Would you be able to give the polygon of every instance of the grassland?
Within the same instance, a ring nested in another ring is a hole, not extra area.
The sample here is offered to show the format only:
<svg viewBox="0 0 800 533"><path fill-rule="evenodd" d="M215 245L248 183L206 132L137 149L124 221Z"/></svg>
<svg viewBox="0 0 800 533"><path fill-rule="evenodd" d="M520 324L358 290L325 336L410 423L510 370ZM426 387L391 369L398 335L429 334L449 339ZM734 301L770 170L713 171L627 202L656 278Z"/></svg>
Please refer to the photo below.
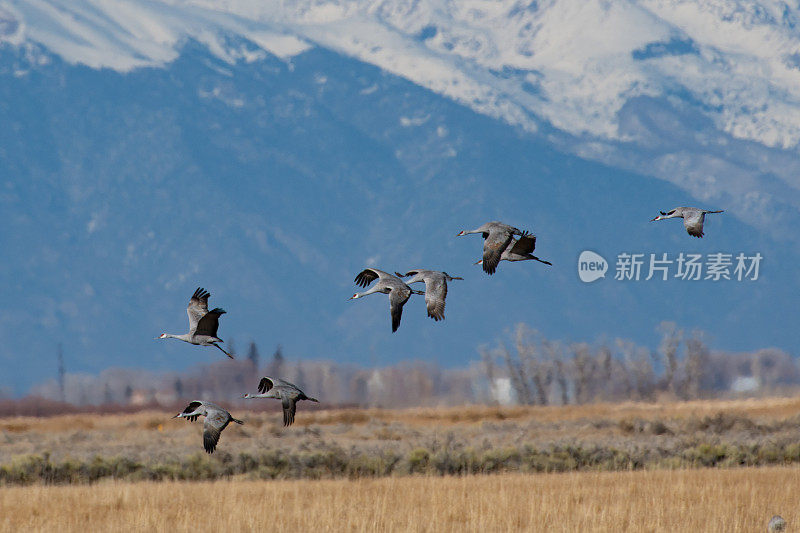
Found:
<svg viewBox="0 0 800 533"><path fill-rule="evenodd" d="M247 424L226 429L213 456L202 453L201 424L171 419L172 412L105 415L78 414L43 418L0 418L0 531L158 531L212 529L235 531L262 529L326 531L762 531L772 514L781 514L792 525L800 523L796 494L800 479L800 399L774 398L753 400L610 404L558 407L471 407L394 410L300 409L294 427L282 428L278 402L257 404L266 411L246 411L240 408L254 404L229 405L232 412Z"/></svg>
<svg viewBox="0 0 800 533"><path fill-rule="evenodd" d="M570 531L669 531L740 532L764 531L771 515L780 514L792 525L800 522L796 488L800 486L800 469L793 467L675 470L623 472L577 472L554 474L512 474L446 477L419 476L348 480L241 481L137 483L104 482L93 485L7 487L0 491L0 529L6 531L194 531L199 529L225 531L438 531Z"/></svg>

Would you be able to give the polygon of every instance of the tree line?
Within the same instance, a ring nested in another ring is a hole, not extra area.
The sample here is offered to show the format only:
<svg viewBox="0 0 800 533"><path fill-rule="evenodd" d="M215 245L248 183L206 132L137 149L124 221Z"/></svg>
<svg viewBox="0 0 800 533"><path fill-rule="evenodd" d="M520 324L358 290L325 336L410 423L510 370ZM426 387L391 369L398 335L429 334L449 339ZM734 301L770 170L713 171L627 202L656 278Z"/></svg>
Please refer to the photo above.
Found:
<svg viewBox="0 0 800 533"><path fill-rule="evenodd" d="M285 355L280 345L263 359L256 343L250 341L244 354L236 354L237 358L198 366L189 371L156 373L137 369L109 368L95 375L64 372L63 358L53 379L32 387L28 396L78 406L165 406L196 398L211 398L220 402L238 402L243 392L254 392L262 375L282 376L321 398L327 406L400 407L482 404L562 405L596 402L678 400L792 392L800 383L800 367L796 358L780 349L766 348L752 352L732 353L711 349L702 331L687 331L665 321L658 327L658 348L651 349L626 339L589 343L552 340L525 324L518 324L504 333L494 344L478 347L478 358L459 368L446 368L432 362L411 360L383 367L371 367L328 360L310 360ZM235 342L228 343L232 352L236 353Z"/></svg>

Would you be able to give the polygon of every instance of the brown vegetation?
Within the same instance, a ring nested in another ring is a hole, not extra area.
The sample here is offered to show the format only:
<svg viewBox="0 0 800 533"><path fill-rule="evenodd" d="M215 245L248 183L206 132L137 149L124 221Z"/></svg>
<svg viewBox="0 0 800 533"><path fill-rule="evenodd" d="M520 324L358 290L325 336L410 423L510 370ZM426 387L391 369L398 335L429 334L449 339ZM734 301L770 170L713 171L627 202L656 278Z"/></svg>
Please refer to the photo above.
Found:
<svg viewBox="0 0 800 533"><path fill-rule="evenodd" d="M513 472L547 472L781 465L800 463L800 399L774 399L648 403L594 404L583 406L546 406L433 408L299 411L294 427L282 428L279 402L263 401L261 407L270 411L247 412L229 405L234 415L245 420L245 425L227 428L213 457L201 452L201 424L171 419L172 412L153 411L127 415L65 415L54 417L17 417L0 419L0 484L91 483L106 479L131 480L208 480L244 477L252 479L355 478L419 474L456 475Z"/></svg>

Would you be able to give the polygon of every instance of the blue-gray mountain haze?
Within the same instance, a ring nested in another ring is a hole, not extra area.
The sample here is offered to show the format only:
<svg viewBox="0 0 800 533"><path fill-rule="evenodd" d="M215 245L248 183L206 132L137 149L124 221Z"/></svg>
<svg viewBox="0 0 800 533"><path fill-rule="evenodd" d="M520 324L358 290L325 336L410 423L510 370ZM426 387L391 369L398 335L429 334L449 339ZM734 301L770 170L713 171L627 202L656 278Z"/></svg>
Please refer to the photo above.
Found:
<svg viewBox="0 0 800 533"><path fill-rule="evenodd" d="M173 370L222 358L219 350L154 339L162 332L183 333L187 328L185 306L196 286L211 291L210 305L225 308L219 335L241 347L251 339L266 347L281 343L289 356L383 365L411 357L456 367L476 358L478 345L496 341L511 325L523 321L549 337L577 341L624 337L656 348L658 323L666 320L708 332L713 348L737 351L773 346L797 353L798 178L788 178L800 165L796 142L788 147L736 136L718 126L709 103L675 89L668 79L662 94L630 96L616 114L619 139L568 130L529 110L526 124L516 124L337 49L318 44L286 58L264 53L251 60L224 60L206 44L188 36L164 64L118 69L73 61L33 40L0 44L0 232L3 341L0 350L0 387L19 393L55 374L56 346L62 341L69 372L96 372L111 365ZM763 260L758 281L614 281L614 262L618 253L762 253ZM398 331L392 335L386 297L347 301L357 289L352 279L365 265L398 272L419 267L445 270L466 280L450 284L445 321L438 324L426 317L423 298L411 296ZM503 262L491 278L473 264L482 255L480 236L454 236L495 218L537 234L536 255L554 264ZM656 214L683 204L727 211L707 218L704 239L689 238L679 221L649 222ZM698 54L698 44L684 37L641 48L633 56L637 62L666 57L676 61ZM606 278L586 285L577 276L577 257L583 249L598 252L610 262ZM497 68L496 79L535 94L539 91L526 74ZM219 33L228 49L258 51L260 46L242 35ZM0 33L18 33L9 4ZM409 43L436 38L435 28L409 37Z"/></svg>

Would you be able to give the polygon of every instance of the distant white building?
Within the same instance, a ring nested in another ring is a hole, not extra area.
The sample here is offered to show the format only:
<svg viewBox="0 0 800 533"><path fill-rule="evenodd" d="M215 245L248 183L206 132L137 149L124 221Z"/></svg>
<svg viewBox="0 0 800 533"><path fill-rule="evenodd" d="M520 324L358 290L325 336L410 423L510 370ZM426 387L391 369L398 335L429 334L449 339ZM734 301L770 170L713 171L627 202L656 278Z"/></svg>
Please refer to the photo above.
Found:
<svg viewBox="0 0 800 533"><path fill-rule="evenodd" d="M752 376L740 376L733 380L730 387L731 391L739 393L748 392L754 391L760 388L760 384L758 379Z"/></svg>
<svg viewBox="0 0 800 533"><path fill-rule="evenodd" d="M502 405L510 405L514 403L514 396L510 378L495 378L490 384L490 392L492 400Z"/></svg>

